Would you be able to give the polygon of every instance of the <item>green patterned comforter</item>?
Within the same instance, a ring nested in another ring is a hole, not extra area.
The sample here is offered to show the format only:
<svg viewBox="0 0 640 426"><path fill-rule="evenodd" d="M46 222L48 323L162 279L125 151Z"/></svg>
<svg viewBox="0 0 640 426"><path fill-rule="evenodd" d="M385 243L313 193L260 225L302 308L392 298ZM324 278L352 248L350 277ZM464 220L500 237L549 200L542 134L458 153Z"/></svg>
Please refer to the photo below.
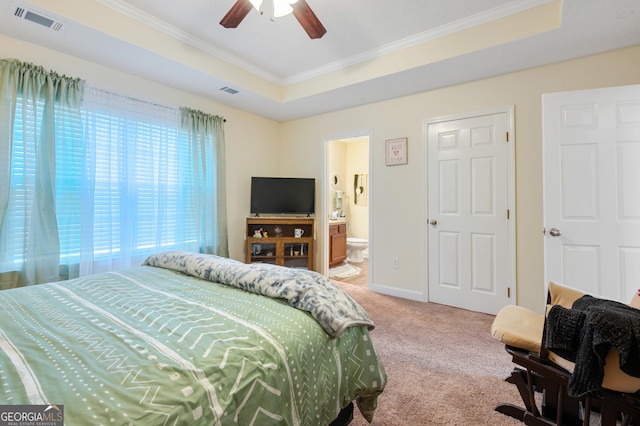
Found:
<svg viewBox="0 0 640 426"><path fill-rule="evenodd" d="M364 416L371 421L377 400L386 383L384 368L370 339L369 330L350 317L341 321L340 337L333 337L314 319L314 312L291 308L292 301L279 295L273 298L187 275L177 270L148 266L100 274L64 282L0 291L0 303L4 311L0 323L0 404L64 404L66 425L269 425L327 425L334 419L342 407L355 400Z"/></svg>

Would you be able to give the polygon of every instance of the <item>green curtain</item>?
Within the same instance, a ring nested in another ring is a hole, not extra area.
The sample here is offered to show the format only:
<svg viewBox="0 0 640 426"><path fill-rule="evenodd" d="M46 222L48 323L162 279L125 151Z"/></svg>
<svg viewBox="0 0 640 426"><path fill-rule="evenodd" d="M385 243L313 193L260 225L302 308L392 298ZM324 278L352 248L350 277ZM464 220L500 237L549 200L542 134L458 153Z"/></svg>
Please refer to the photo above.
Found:
<svg viewBox="0 0 640 426"><path fill-rule="evenodd" d="M214 254L225 257L229 257L226 204L226 181L224 119L219 116L214 116L200 111L180 107L182 129L187 132L188 136L191 160L193 165L193 181L201 184L192 186L190 198L198 218L198 224L199 250L204 253Z"/></svg>
<svg viewBox="0 0 640 426"><path fill-rule="evenodd" d="M23 263L14 267L20 268L24 279L31 284L58 280L60 249L55 203L56 141L67 120L81 120L80 106L85 81L59 75L42 67L12 59L2 59L0 63L0 263L9 250L22 250L24 254ZM7 222L16 209L24 209L26 222L23 230L14 233L15 224ZM33 190L31 194L24 189L26 182L17 182L15 176L33 176ZM24 161L16 161L18 145ZM21 118L19 122L15 122L16 115Z"/></svg>

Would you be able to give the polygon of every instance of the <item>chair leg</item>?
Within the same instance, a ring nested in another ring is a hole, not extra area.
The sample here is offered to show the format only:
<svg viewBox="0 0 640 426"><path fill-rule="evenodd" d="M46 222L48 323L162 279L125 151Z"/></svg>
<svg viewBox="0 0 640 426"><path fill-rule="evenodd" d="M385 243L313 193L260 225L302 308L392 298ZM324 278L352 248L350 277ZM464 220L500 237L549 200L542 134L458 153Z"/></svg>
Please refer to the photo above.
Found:
<svg viewBox="0 0 640 426"><path fill-rule="evenodd" d="M635 394L627 394L603 390L602 397L597 400L600 409L601 421L602 426L613 426L618 425L623 426L638 425L640 420L640 398Z"/></svg>
<svg viewBox="0 0 640 426"><path fill-rule="evenodd" d="M616 426L618 417L618 410L611 404L603 403L600 408L601 422L601 426Z"/></svg>
<svg viewBox="0 0 640 426"><path fill-rule="evenodd" d="M527 413L527 410L521 407L512 404L508 404L504 403L506 404L501 404L496 407L495 410L496 411L513 418L520 421L524 421L525 414Z"/></svg>
<svg viewBox="0 0 640 426"><path fill-rule="evenodd" d="M533 426L558 426L558 424L553 420L542 417L534 416L530 413L526 413L523 421L526 425Z"/></svg>
<svg viewBox="0 0 640 426"><path fill-rule="evenodd" d="M540 416L540 413L535 403L535 392L533 384L533 379L531 371L526 371L519 368L514 368L510 377L507 378L506 381L515 385L519 392L522 400L525 405L527 411L532 413L536 416Z"/></svg>
<svg viewBox="0 0 640 426"><path fill-rule="evenodd" d="M556 378L544 376L528 368L526 370L516 367L506 381L515 385L519 393L525 408L509 404L501 404L494 410L530 425L554 425L583 426L583 408L580 400L566 396L566 386ZM538 407L535 397L535 393L542 393L542 411Z"/></svg>
<svg viewBox="0 0 640 426"><path fill-rule="evenodd" d="M585 401L583 413L582 412L583 418L583 426L588 426L590 425L591 405L591 398L587 397Z"/></svg>

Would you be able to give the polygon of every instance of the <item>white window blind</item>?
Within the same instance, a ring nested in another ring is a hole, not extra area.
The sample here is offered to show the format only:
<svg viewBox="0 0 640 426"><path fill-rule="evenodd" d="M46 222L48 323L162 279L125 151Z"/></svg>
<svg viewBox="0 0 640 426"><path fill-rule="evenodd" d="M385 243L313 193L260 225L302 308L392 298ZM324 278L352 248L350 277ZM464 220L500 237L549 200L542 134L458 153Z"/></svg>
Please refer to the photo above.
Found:
<svg viewBox="0 0 640 426"><path fill-rule="evenodd" d="M179 110L129 98L89 87L85 91L83 106L84 139L88 147L87 165L93 169L92 236L91 245L95 262L118 260L134 264L158 249L177 248L188 249L195 245L196 237L194 212L187 187L193 185L189 149L184 132L180 131Z"/></svg>
<svg viewBox="0 0 640 426"><path fill-rule="evenodd" d="M56 121L56 150L55 196L62 271L62 279L100 271L139 265L146 256L161 249L198 250L195 202L192 197L195 182L192 168L197 166L191 154L186 133L180 129L179 109L153 104L86 86L83 101L81 119ZM0 271L19 270L24 261L34 198L34 182L36 178L36 154L39 122L42 118L38 110L40 104L24 105L19 96L14 123L11 168L11 195L5 223L17 237L5 245L0 267ZM55 115L64 115L62 108L57 107Z"/></svg>

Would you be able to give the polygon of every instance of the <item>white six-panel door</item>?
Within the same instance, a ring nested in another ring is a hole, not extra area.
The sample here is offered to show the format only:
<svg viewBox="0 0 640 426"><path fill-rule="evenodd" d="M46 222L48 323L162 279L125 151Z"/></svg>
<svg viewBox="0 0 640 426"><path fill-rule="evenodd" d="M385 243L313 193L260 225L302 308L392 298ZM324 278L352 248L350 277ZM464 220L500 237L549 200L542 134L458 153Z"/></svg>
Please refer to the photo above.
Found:
<svg viewBox="0 0 640 426"><path fill-rule="evenodd" d="M510 302L510 287L514 287L512 283L511 259L513 250L509 222L510 218L509 205L509 153L508 140L509 120L507 111L432 123L427 124L428 156L428 285L429 301L494 314L502 307Z"/></svg>
<svg viewBox="0 0 640 426"><path fill-rule="evenodd" d="M630 86L548 94L543 97L545 278L592 294L627 303L640 286L640 85Z"/></svg>

